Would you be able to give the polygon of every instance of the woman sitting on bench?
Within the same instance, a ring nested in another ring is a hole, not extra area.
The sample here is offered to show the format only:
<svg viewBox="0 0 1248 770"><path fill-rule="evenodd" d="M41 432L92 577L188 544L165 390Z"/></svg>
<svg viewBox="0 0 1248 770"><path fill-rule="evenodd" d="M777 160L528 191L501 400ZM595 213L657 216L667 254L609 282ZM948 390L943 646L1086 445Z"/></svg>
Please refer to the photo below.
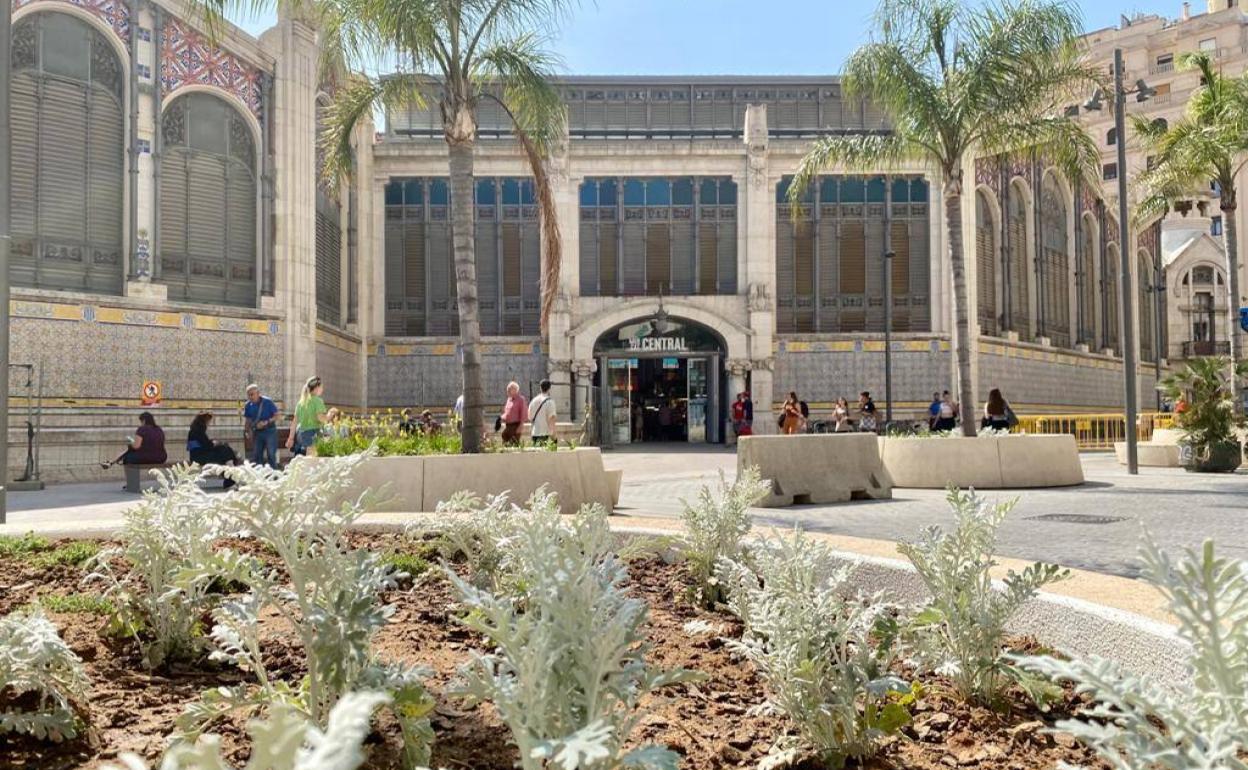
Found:
<svg viewBox="0 0 1248 770"><path fill-rule="evenodd" d="M164 465L167 461L164 432L156 423L152 414L145 411L139 415L140 426L133 438L128 439L129 448L111 462L102 462L101 467L108 468L115 464L142 465Z"/></svg>
<svg viewBox="0 0 1248 770"><path fill-rule="evenodd" d="M211 412L202 412L195 417L190 425L187 441L187 449L191 462L200 465L237 465L241 462L236 452L228 444L216 442L209 437L207 431L209 423L215 418ZM226 489L233 486L232 480L226 478L225 485Z"/></svg>

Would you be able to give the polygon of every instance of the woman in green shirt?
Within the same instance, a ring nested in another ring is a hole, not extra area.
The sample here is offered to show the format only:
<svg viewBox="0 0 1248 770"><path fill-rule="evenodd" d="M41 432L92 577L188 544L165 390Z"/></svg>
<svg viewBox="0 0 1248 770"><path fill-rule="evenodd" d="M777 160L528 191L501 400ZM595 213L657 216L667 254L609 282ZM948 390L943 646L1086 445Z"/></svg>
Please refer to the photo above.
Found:
<svg viewBox="0 0 1248 770"><path fill-rule="evenodd" d="M313 376L307 380L303 388L293 416L286 447L296 455L305 455L315 443L322 426L327 421L327 408L321 397L323 386L320 376Z"/></svg>

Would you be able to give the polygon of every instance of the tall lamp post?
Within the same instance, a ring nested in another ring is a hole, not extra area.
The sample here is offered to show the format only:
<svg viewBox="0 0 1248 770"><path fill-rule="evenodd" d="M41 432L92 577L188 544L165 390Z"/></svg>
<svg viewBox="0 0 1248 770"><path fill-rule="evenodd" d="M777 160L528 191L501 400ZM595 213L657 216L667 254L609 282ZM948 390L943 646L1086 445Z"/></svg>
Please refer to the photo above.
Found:
<svg viewBox="0 0 1248 770"><path fill-rule="evenodd" d="M1120 324L1123 355L1125 398L1125 434L1128 474L1138 475L1137 423L1138 419L1137 364L1130 276L1131 256L1134 250L1130 247L1127 195L1125 112L1126 95L1134 93L1137 102L1144 102L1156 92L1141 79L1137 80L1134 89L1124 89L1124 66L1122 49L1116 48L1114 52L1114 91L1113 96L1117 158L1117 176L1119 220L1119 278ZM1103 93L1098 89L1084 105L1086 110L1095 111L1102 109Z"/></svg>
<svg viewBox="0 0 1248 770"><path fill-rule="evenodd" d="M892 375L891 358L892 288L892 264L896 253L890 248L884 253L884 275L883 280L884 298L885 390L886 409L885 420L886 426L890 425L893 419Z"/></svg>
<svg viewBox="0 0 1248 770"><path fill-rule="evenodd" d="M0 524L5 523L7 510L8 452L8 374L9 352L9 272L11 229L10 195L11 191L10 138L9 118L11 111L10 101L12 4L9 0L0 0L0 371L4 372L4 383L0 390Z"/></svg>

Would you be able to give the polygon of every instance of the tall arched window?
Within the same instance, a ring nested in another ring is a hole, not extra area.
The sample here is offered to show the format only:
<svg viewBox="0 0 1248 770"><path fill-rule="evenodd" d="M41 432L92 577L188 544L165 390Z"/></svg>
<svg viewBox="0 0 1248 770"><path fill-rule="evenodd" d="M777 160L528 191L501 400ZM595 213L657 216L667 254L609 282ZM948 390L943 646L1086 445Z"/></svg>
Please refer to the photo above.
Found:
<svg viewBox="0 0 1248 770"><path fill-rule="evenodd" d="M159 254L159 280L167 285L170 299L251 307L256 304L256 160L252 132L242 115L223 99L207 92L195 92L177 98L164 109L161 126L163 147L160 157Z"/></svg>
<svg viewBox="0 0 1248 770"><path fill-rule="evenodd" d="M1042 184L1041 213L1041 233L1043 249L1039 266L1042 294L1039 304L1042 309L1043 332L1058 347L1070 347L1069 252L1067 233L1067 209L1064 197L1055 177L1051 173L1046 175Z"/></svg>
<svg viewBox="0 0 1248 770"><path fill-rule="evenodd" d="M1102 262L1101 281L1103 316L1102 323L1103 338L1101 347L1111 349L1116 353L1121 351L1119 336L1119 324L1121 308L1118 299L1118 279L1120 256L1117 243L1109 243L1106 248ZM1117 227L1115 222L1112 226L1112 232L1117 232Z"/></svg>
<svg viewBox="0 0 1248 770"><path fill-rule="evenodd" d="M1096 266L1099 241L1099 223L1090 213L1082 219L1080 236L1082 245L1077 280L1080 305L1078 340L1092 348L1096 348L1096 330L1097 326L1096 307L1096 294L1099 281Z"/></svg>
<svg viewBox="0 0 1248 770"><path fill-rule="evenodd" d="M1137 291L1139 312L1140 359L1153 362L1157 338L1159 330L1155 328L1155 307L1156 297L1151 289L1154 283L1154 272L1151 255L1146 251L1141 250L1138 255Z"/></svg>
<svg viewBox="0 0 1248 770"><path fill-rule="evenodd" d="M978 315L981 332L986 335L995 335L999 334L997 299L997 276L996 253L997 229L990 202L984 191L980 190L976 194L976 253L978 273L977 280Z"/></svg>
<svg viewBox="0 0 1248 770"><path fill-rule="evenodd" d="M318 179L317 183L315 224L316 232L315 252L316 258L316 294L318 319L335 327L342 324L342 263L341 208L338 191L330 188L323 178L326 158L320 140L324 127L323 113L325 105L318 102L316 159Z"/></svg>
<svg viewBox="0 0 1248 770"><path fill-rule="evenodd" d="M1006 284L1008 315L1008 328L1018 334L1020 339L1030 340L1030 300L1029 295L1028 220L1025 191L1021 182L1015 182L1010 185L1007 198L1007 248L1005 256L1008 280Z"/></svg>
<svg viewBox="0 0 1248 770"><path fill-rule="evenodd" d="M23 18L13 27L11 128L12 136L12 281L18 286L121 294L123 282L124 120L124 66L105 34L72 15L43 11Z"/></svg>

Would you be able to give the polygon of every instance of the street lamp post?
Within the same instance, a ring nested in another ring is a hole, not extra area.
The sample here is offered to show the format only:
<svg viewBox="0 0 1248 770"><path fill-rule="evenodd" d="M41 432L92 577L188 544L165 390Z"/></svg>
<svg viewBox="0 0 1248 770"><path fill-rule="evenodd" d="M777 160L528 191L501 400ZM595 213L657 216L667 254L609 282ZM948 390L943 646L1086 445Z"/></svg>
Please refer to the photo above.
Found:
<svg viewBox="0 0 1248 770"><path fill-rule="evenodd" d="M1128 93L1135 93L1137 102L1145 101L1156 92L1141 80L1137 80L1133 90L1124 89L1124 66L1122 49L1118 48L1114 51L1114 87L1113 100L1115 124L1119 221L1119 272L1120 330L1123 355L1125 398L1125 437L1128 473L1138 475L1138 459L1137 434L1138 406L1137 363L1130 272L1132 249L1129 242L1129 228L1127 198L1126 140L1125 125L1125 102ZM1101 110L1102 93L1099 88L1084 106L1088 110Z"/></svg>
<svg viewBox="0 0 1248 770"><path fill-rule="evenodd" d="M9 353L9 270L11 233L11 217L10 200L12 180L10 154L10 94L12 3L8 0L0 0L0 371L4 372L4 383L0 390L0 524L5 523L7 510L8 452L8 375Z"/></svg>
<svg viewBox="0 0 1248 770"><path fill-rule="evenodd" d="M883 283L884 297L884 333L885 355L884 359L885 369L885 391L886 409L885 420L886 426L892 423L893 417L892 378L891 356L892 292L892 281L891 276L893 259L895 258L895 253L891 248L885 252L883 261L884 271Z"/></svg>

